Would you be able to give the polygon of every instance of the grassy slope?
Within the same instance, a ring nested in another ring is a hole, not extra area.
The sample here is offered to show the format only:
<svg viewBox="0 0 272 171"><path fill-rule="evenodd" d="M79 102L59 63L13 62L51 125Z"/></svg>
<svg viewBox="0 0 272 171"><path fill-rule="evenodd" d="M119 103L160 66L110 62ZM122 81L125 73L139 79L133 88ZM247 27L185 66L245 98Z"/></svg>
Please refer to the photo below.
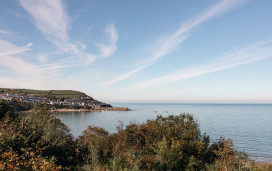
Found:
<svg viewBox="0 0 272 171"><path fill-rule="evenodd" d="M31 95L29 94L34 94L38 96L49 96L47 95L58 97L56 98L69 97L86 97L86 94L78 91L68 90L41 90L23 89L12 89L0 88L0 93L4 93L21 94L26 94Z"/></svg>

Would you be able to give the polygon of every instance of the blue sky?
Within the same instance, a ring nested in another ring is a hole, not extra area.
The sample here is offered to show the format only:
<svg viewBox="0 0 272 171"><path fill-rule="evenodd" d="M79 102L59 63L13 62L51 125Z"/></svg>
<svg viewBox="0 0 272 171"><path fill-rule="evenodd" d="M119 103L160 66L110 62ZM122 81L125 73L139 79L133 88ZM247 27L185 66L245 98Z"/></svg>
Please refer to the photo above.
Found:
<svg viewBox="0 0 272 171"><path fill-rule="evenodd" d="M93 0L62 1L58 0L16 0L12 1L4 0L0 3L0 87L11 88L54 89L70 89L82 91L99 100L106 102L181 102L188 103L192 102L215 103L272 103L272 0L209 0L205 1L193 0L175 0L169 1L147 0L132 1L120 0L116 1L104 0L97 1Z"/></svg>

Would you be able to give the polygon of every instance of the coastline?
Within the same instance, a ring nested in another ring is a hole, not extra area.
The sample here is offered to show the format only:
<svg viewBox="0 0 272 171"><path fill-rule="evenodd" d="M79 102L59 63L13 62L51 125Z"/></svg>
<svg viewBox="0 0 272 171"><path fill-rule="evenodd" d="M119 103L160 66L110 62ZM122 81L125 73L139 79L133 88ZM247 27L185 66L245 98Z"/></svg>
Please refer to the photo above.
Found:
<svg viewBox="0 0 272 171"><path fill-rule="evenodd" d="M268 162L264 162L258 161L259 162L254 162L255 166L260 169L271 169L272 167L272 163Z"/></svg>
<svg viewBox="0 0 272 171"><path fill-rule="evenodd" d="M257 163L255 160L255 165L258 166L264 166L262 165L268 166L272 165L272 163L268 162L257 161Z"/></svg>
<svg viewBox="0 0 272 171"><path fill-rule="evenodd" d="M87 109L49 109L49 112L58 112L62 113L69 112L94 112L109 111L130 111L132 110L126 107L113 107L111 108L103 108ZM33 111L34 110L26 110L28 111L23 111L23 113L29 113Z"/></svg>
<svg viewBox="0 0 272 171"><path fill-rule="evenodd" d="M51 112L93 112L108 111L132 111L129 108L125 107L113 107L111 108L102 108L86 109L54 109L48 110Z"/></svg>

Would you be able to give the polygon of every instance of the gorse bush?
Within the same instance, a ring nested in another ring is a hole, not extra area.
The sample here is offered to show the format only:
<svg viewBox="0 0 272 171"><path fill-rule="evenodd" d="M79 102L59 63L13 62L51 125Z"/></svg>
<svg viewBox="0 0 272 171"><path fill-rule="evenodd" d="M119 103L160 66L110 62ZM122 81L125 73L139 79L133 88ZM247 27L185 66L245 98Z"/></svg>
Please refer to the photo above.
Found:
<svg viewBox="0 0 272 171"><path fill-rule="evenodd" d="M53 115L49 113L46 106L34 106L32 112L26 114L13 112L16 110L1 100L0 105L0 170L159 170L212 170L216 171L239 170L269 170L269 167L255 167L249 161L246 154L235 150L231 140L222 138L214 142L210 142L209 136L200 132L198 124L191 114L183 114L176 116L171 115L167 117L158 116L155 120L149 120L145 123L141 124L131 123L124 128L121 124L115 134L109 134L105 129L93 126L89 126L78 139L74 140L67 127L58 119Z"/></svg>

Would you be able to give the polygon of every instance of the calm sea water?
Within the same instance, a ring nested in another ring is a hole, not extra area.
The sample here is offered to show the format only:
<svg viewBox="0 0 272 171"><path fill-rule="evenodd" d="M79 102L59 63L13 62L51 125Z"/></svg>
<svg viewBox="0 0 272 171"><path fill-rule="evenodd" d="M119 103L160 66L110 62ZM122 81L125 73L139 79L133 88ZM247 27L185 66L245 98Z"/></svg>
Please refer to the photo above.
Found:
<svg viewBox="0 0 272 171"><path fill-rule="evenodd" d="M171 115L178 115L181 113L188 113L193 114L195 118L198 122L202 133L206 132L214 140L218 139L221 136L232 139L236 148L246 152L253 158L258 161L272 162L272 105L266 104L111 104L115 106L129 107L133 111L113 111L91 112L78 112L60 113L56 115L70 128L72 134L77 137L83 133L81 132L90 125L102 127L112 133L116 132L116 127L122 122L125 126L131 122L137 122L142 123L149 119L154 119L158 115L166 116Z"/></svg>

